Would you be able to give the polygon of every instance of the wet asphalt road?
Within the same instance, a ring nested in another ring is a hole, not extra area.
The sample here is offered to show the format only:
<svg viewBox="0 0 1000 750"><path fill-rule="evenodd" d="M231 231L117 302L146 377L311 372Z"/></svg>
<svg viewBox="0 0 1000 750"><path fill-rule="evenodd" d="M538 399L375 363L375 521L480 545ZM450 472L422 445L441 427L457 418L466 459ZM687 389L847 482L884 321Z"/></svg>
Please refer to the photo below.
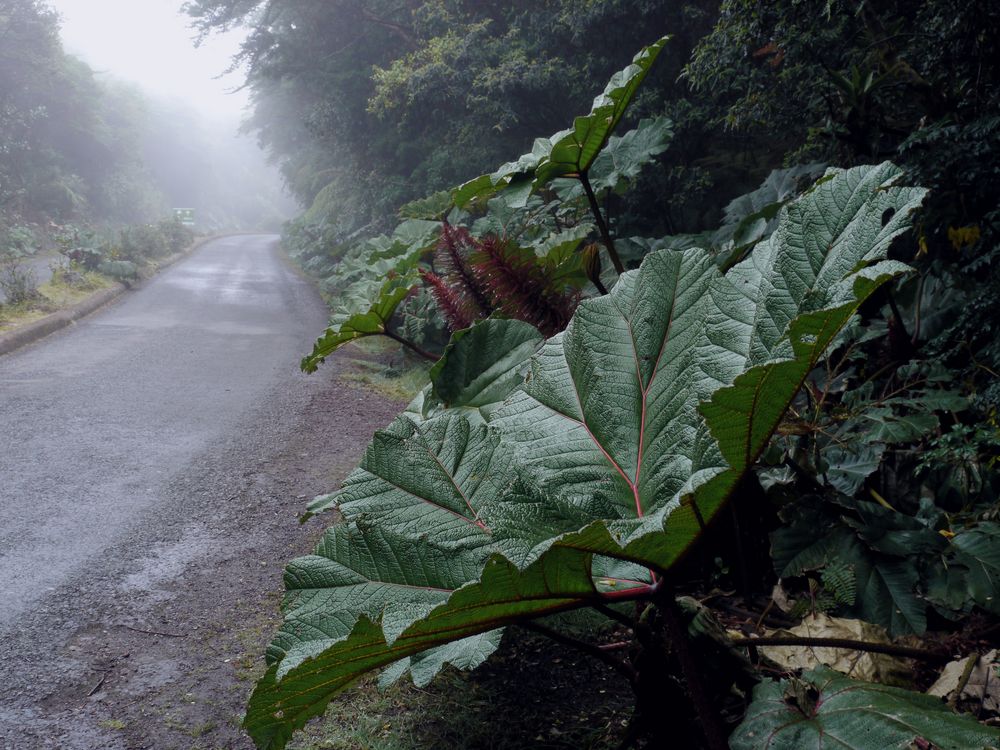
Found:
<svg viewBox="0 0 1000 750"><path fill-rule="evenodd" d="M100 616L101 603L117 591L144 588L149 577L177 575L202 549L223 543L190 527L190 516L211 512L212 492L226 491L218 472L239 472L240 447L213 474L202 460L223 445L266 443L270 434L281 429L283 402L305 388L296 364L326 320L323 305L309 285L293 273L276 254L276 236L236 236L213 241L134 292L77 325L0 360L0 748L19 728L41 717L34 691L74 668L56 658L70 635Z"/></svg>

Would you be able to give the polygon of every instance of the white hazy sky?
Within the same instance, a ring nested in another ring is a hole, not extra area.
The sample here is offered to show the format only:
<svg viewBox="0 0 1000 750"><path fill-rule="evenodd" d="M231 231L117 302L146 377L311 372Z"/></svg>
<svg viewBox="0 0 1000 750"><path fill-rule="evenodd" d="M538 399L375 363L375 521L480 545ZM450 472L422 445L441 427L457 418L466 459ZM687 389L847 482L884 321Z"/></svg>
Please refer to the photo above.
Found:
<svg viewBox="0 0 1000 750"><path fill-rule="evenodd" d="M213 35L199 48L194 48L195 31L189 27L190 20L180 10L183 0L46 0L62 17L62 38L66 50L81 57L95 69L138 84L149 93L163 98L180 98L211 117L237 118L247 103L246 92L231 93L244 81L238 72L217 80L227 68L242 39L242 34L235 32L223 36Z"/></svg>

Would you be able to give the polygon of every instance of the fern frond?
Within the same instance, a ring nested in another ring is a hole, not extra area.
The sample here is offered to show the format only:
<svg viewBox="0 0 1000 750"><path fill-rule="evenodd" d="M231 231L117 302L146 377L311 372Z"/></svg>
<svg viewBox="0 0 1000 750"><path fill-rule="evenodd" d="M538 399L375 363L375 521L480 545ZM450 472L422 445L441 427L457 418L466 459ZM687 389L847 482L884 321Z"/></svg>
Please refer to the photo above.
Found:
<svg viewBox="0 0 1000 750"><path fill-rule="evenodd" d="M856 599L856 577L853 567L845 563L838 561L829 564L821 573L821 580L824 588L833 598L838 606L854 606Z"/></svg>

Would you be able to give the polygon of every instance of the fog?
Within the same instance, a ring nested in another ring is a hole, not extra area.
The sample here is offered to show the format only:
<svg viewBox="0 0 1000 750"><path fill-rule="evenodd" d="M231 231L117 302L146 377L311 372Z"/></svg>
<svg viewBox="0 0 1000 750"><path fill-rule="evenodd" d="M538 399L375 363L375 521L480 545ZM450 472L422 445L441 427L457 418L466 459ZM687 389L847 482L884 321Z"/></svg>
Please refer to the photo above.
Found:
<svg viewBox="0 0 1000 750"><path fill-rule="evenodd" d="M298 210L293 200L284 193L277 170L270 166L253 139L238 132L249 102L242 71L229 69L244 37L241 31L214 34L196 46L196 33L190 26L190 18L181 11L181 0L47 0L60 17L60 35L65 50L88 64L104 84L132 89L141 101L142 132L136 133L148 170L161 194L160 207L195 207L202 228L276 228Z"/></svg>
<svg viewBox="0 0 1000 750"><path fill-rule="evenodd" d="M61 34L66 51L81 57L97 71L110 73L118 78L136 83L146 91L162 98L177 98L196 108L206 117L237 122L248 101L247 93L239 88L244 81L239 71L225 75L245 34L240 30L214 34L196 48L194 42L196 35L189 25L190 19L181 12L181 0L47 0L61 16Z"/></svg>

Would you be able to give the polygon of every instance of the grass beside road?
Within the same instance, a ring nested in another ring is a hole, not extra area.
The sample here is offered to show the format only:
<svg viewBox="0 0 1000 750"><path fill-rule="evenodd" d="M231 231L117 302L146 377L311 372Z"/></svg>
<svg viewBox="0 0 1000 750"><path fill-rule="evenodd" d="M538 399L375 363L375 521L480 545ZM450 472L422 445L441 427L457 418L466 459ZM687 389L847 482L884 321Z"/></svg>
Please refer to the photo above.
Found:
<svg viewBox="0 0 1000 750"><path fill-rule="evenodd" d="M38 287L39 298L16 305L0 305L0 334L15 331L54 312L69 308L83 301L95 293L114 286L116 282L96 272L86 272L71 282L67 280L65 275L57 273L51 280Z"/></svg>
<svg viewBox="0 0 1000 750"><path fill-rule="evenodd" d="M293 741L289 750L420 750L424 748L446 748L454 750L611 750L618 747L625 732L634 698L624 679L576 652L568 651L544 638L510 628L501 649L480 668L469 674L448 668L427 687L417 689L407 677L383 692L378 689L374 676L335 698L322 718L310 723Z"/></svg>
<svg viewBox="0 0 1000 750"><path fill-rule="evenodd" d="M344 360L347 365L339 376L341 380L366 386L384 397L399 401L408 402L429 383L429 366L426 361L415 359L398 344L384 337L371 337L354 341L346 347Z"/></svg>

